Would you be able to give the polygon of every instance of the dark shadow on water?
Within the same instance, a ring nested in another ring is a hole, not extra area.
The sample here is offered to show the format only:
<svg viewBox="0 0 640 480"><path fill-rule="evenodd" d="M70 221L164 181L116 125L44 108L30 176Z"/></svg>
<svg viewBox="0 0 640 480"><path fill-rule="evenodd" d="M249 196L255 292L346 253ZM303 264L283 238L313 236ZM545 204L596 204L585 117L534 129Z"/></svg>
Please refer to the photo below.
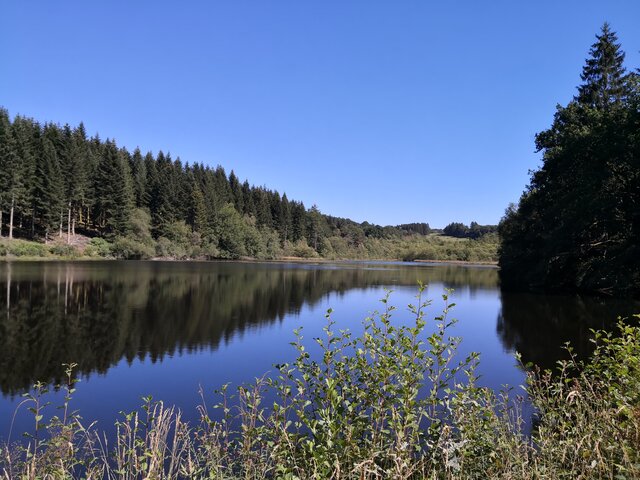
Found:
<svg viewBox="0 0 640 480"><path fill-rule="evenodd" d="M544 369L554 369L558 360L567 358L566 342L570 343L578 358L587 359L594 349L592 330L608 330L615 326L618 317L627 317L640 312L640 302L631 300L564 295L560 296L540 294L501 292L501 311L497 319L497 331L505 348L520 353L525 364L532 363Z"/></svg>

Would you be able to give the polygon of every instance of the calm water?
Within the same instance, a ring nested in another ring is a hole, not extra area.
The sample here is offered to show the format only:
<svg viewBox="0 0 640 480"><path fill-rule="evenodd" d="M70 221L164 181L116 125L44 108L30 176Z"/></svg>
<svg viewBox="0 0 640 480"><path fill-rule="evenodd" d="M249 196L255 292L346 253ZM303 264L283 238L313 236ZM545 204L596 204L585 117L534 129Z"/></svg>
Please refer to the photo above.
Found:
<svg viewBox="0 0 640 480"><path fill-rule="evenodd" d="M525 376L514 360L514 352L521 352L524 361L550 367L562 354L562 344L571 340L579 353L589 353L588 329L607 327L616 316L640 312L640 303L592 298L500 293L496 268L396 263L366 263L310 265L251 263L147 262L61 262L57 263L0 263L0 342L0 437L5 439L21 396L37 380L53 385L60 382L64 363L77 362L80 381L72 405L87 420L97 420L101 428L109 429L121 411L136 410L145 394L179 406L188 418L196 418L200 385L209 404L215 403L214 389L227 382L244 383L271 370L273 364L293 359L292 330L303 325L306 340L321 335L326 309L333 308L338 327L361 331L361 319L382 306L378 301L391 288L391 303L397 306L396 323L411 321L405 305L415 301L418 280L428 284L427 297L434 300L427 317L438 315L443 305L440 297L446 289L455 289L451 299L457 303L452 316L459 320L453 332L463 338L461 352L481 351L481 383L497 389L506 384L518 387ZM32 427L31 418L24 407L17 411L13 432L21 432ZM51 393L48 414L55 415L61 394Z"/></svg>

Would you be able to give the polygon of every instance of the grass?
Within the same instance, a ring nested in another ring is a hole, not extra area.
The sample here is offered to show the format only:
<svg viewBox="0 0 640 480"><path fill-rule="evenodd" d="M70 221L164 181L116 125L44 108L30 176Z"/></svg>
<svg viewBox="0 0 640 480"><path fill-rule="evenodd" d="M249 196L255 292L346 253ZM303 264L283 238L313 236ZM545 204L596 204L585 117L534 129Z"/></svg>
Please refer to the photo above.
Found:
<svg viewBox="0 0 640 480"><path fill-rule="evenodd" d="M460 360L455 353L461 339L449 335L451 306L445 294L443 313L427 321L421 289L415 305L409 305L415 320L409 325L395 327L391 320L395 309L385 297L382 311L364 320L364 333L357 337L336 327L329 310L323 337L316 339L321 354L312 355L300 329L292 342L298 357L293 363L277 365L277 373L235 389L223 385L214 413L203 400L197 425L184 422L179 411L147 397L140 411L129 413L117 422L117 434L112 443L69 409L74 389L73 365L67 366L66 393L60 416L44 421L42 409L46 387L40 384L24 400L34 414L35 432L27 444L4 445L0 459L0 477L7 479L65 478L154 479L201 478L238 479L478 479L562 479L595 478L617 479L640 478L640 330L636 319L620 325L616 333L593 332L597 350L586 365L573 358L560 364L556 372L529 371L527 393L537 412L532 433L526 433L520 398L507 391L496 393L478 386L475 372L480 358L476 353ZM428 322L435 322L430 336L425 331Z"/></svg>

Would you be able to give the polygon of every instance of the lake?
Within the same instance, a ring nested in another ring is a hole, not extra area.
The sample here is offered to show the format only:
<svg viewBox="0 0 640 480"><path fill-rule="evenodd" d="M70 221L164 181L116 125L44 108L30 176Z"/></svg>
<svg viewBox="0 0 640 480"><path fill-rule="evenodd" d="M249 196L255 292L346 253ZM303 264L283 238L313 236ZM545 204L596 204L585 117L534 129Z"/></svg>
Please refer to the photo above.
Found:
<svg viewBox="0 0 640 480"><path fill-rule="evenodd" d="M149 395L180 407L188 419L196 419L201 387L208 405L216 404L215 389L228 382L237 385L274 370L273 364L292 360L296 355L289 343L294 339L292 331L301 325L307 343L322 335L327 308L332 308L337 327L362 332L362 320L383 305L379 301L391 289L390 303L398 307L393 320L398 324L412 321L406 305L415 302L418 282L428 284L425 297L434 300L427 311L427 319L439 315L444 305L441 295L452 288L451 300L457 304L449 315L459 320L451 332L463 338L460 353L481 352L480 383L495 389L523 384L525 375L513 356L518 351L524 361L551 368L563 354L563 345L570 340L580 356L590 352L589 329L609 327L617 316L640 312L640 302L588 297L501 293L496 268L453 265L380 262L302 264L221 262L84 261L80 262L0 262L0 297L4 297L0 312L0 439L5 439L22 396L37 380L53 386L60 383L64 372L63 363L77 363L79 382L72 404L87 422L96 420L101 428L109 430L121 411L131 411L142 405L141 397ZM17 410L11 440L16 440L23 431L32 429L33 421L25 406ZM56 414L55 405L62 404L61 392L46 395L51 404L45 411L45 416Z"/></svg>

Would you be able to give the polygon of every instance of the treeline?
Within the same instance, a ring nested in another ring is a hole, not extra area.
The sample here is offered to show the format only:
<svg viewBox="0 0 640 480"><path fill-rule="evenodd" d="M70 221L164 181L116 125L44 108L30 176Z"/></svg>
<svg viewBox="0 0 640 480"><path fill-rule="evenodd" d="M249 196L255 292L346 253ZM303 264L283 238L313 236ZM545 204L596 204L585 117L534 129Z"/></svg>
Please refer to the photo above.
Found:
<svg viewBox="0 0 640 480"><path fill-rule="evenodd" d="M482 237L485 235L495 233L497 232L497 225L480 225L476 222L472 221L469 226L458 222L453 222L447 225L442 231L444 235L459 238L464 238L477 239Z"/></svg>
<svg viewBox="0 0 640 480"><path fill-rule="evenodd" d="M577 95L565 106L558 106L552 126L536 136L536 148L543 153L543 164L533 175L518 204L509 208L499 227L501 239L500 261L502 285L511 288L581 291L620 295L640 296L640 76L636 72L628 73L624 66L624 54L614 32L605 24L592 47L581 76L583 83L579 86Z"/></svg>
<svg viewBox="0 0 640 480"><path fill-rule="evenodd" d="M425 236L433 231L426 222L385 227L322 214L315 205L308 209L303 204L275 191L240 180L233 171L227 174L223 167L212 168L197 163L189 164L161 151L156 154L118 147L114 140L88 136L82 123L75 127L50 123L41 124L30 118L17 116L12 120L6 109L0 109L0 236L72 243L76 233L107 239L111 253L123 258L145 258L157 255L176 257L235 258L239 257L272 258L279 256L314 257L374 258L380 254L390 256L391 247L380 248L380 240L395 240L414 235Z"/></svg>

